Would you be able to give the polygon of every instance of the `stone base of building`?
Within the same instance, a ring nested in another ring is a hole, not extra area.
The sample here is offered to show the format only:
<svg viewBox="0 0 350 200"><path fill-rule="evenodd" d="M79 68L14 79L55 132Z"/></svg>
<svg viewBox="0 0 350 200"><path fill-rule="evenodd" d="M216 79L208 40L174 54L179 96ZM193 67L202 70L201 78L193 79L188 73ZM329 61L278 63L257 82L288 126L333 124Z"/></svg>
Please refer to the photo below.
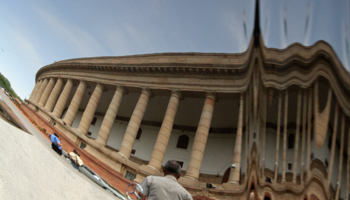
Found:
<svg viewBox="0 0 350 200"><path fill-rule="evenodd" d="M199 183L197 179L187 176L183 176L185 177L180 177L179 179L179 183L186 186L191 186L198 187L199 185Z"/></svg>

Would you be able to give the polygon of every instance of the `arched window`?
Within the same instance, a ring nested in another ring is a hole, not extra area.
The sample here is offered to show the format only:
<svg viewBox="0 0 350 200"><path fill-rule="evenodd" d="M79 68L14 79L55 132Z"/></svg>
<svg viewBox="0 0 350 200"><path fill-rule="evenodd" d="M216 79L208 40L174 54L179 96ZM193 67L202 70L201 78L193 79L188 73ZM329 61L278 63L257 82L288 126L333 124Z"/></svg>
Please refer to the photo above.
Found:
<svg viewBox="0 0 350 200"><path fill-rule="evenodd" d="M293 149L294 148L294 144L295 136L294 134L289 134L288 137L288 149Z"/></svg>
<svg viewBox="0 0 350 200"><path fill-rule="evenodd" d="M186 135L181 135L178 139L177 146L175 147L183 149L187 149L189 141L189 137Z"/></svg>

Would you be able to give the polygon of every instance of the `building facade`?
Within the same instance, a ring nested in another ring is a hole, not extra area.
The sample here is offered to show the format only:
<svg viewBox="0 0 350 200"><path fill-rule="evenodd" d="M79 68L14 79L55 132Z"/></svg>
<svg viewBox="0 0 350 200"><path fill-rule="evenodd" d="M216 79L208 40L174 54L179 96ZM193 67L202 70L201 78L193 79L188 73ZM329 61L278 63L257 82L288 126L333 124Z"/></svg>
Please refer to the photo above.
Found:
<svg viewBox="0 0 350 200"><path fill-rule="evenodd" d="M40 69L36 76L36 84L26 105L33 116L38 115L44 121L55 127L72 145L91 157L91 165L108 166L104 168L114 172L109 179L128 179L140 183L147 175L162 175L161 170L162 164L171 159L178 161L182 166L183 172L179 182L194 196L202 196L213 199L349 199L350 187L350 105L350 78L349 73L338 59L330 45L323 41L318 42L309 48L295 43L283 50L264 47L261 37L257 22L248 50L241 54L192 53L166 53L113 57L78 58L56 62Z"/></svg>

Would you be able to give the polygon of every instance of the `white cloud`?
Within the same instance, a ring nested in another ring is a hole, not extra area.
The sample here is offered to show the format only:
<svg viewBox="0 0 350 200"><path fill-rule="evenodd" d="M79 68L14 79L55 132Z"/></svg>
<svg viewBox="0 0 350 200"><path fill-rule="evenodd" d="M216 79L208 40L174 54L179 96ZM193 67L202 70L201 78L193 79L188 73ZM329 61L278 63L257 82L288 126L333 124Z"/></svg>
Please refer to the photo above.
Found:
<svg viewBox="0 0 350 200"><path fill-rule="evenodd" d="M39 62L44 63L35 46L32 42L26 35L24 31L17 29L17 30L10 28L7 29L13 39L12 40L15 44L17 51L12 53L25 59L31 60L34 62ZM39 68L40 68L41 64L35 64L37 65L32 64L28 64L26 68L30 68L31 72L36 73Z"/></svg>
<svg viewBox="0 0 350 200"><path fill-rule="evenodd" d="M342 42L342 54L339 55L339 56L342 61L345 68L346 69L350 72L350 52L348 52L347 48L347 44L349 48L350 46L350 41L349 27L345 24L343 23L342 37L341 36Z"/></svg>
<svg viewBox="0 0 350 200"><path fill-rule="evenodd" d="M109 23L109 26L102 30L100 30L100 37L103 44L105 46L111 51L113 55L117 56L122 55L126 55L142 53L148 53L156 51L156 43L154 40L155 37L150 34L154 31L150 30L138 29L133 23L127 20L125 20L120 24L113 22Z"/></svg>
<svg viewBox="0 0 350 200"><path fill-rule="evenodd" d="M142 31L138 30L135 26L133 26L130 24L126 24L124 28L125 28L126 31L130 41L131 41L134 43L138 44L138 45L143 51L152 52L156 49L153 48L155 44L152 39L154 37L148 36L150 35L148 34L153 32L151 30L147 30L147 32Z"/></svg>
<svg viewBox="0 0 350 200"><path fill-rule="evenodd" d="M127 40L126 35L125 33L118 28L114 28L116 29L109 29L105 30L102 32L103 38L105 44L109 49L112 53L112 54L116 56L119 55L127 55L131 53L130 50L130 45ZM116 27L118 26L113 26Z"/></svg>
<svg viewBox="0 0 350 200"><path fill-rule="evenodd" d="M79 27L73 24L68 23L61 20L57 17L50 13L45 10L38 7L34 7L34 9L46 24L53 29L54 32L64 39L62 40L67 42L79 56L93 56L101 54L103 51L103 49L98 41L90 34Z"/></svg>
<svg viewBox="0 0 350 200"><path fill-rule="evenodd" d="M305 14L309 15L308 27L305 28L307 29L306 32L304 43L305 46L309 46L310 44L310 38L312 29L311 26L312 28L313 18L313 7L315 7L311 4L309 5L312 5L308 8L311 10L307 11L307 13ZM308 17L307 15L306 17Z"/></svg>
<svg viewBox="0 0 350 200"><path fill-rule="evenodd" d="M234 46L233 52L242 52L246 50L247 46L247 42L244 35L243 24L243 13L235 12L224 10L225 11L221 12L222 16L222 20L225 26L227 27L228 31L231 35L232 36L227 39L229 39L233 38L231 42L233 43L233 48ZM250 38L247 39L250 40Z"/></svg>
<svg viewBox="0 0 350 200"><path fill-rule="evenodd" d="M262 31L264 37L264 41L266 46L269 46L269 39L270 25L271 17L270 8L268 7L266 7L264 12L265 16L263 24L264 27Z"/></svg>
<svg viewBox="0 0 350 200"><path fill-rule="evenodd" d="M284 20L288 21L287 20L288 12L283 10L286 8L281 6L280 11L279 9L280 29L281 38L280 36L281 42L281 47L279 47L283 49L287 47L288 41L287 43L288 39L288 35L287 36L285 30L285 25L287 26L286 29L287 27L287 34L288 34L288 24L285 24L284 25Z"/></svg>

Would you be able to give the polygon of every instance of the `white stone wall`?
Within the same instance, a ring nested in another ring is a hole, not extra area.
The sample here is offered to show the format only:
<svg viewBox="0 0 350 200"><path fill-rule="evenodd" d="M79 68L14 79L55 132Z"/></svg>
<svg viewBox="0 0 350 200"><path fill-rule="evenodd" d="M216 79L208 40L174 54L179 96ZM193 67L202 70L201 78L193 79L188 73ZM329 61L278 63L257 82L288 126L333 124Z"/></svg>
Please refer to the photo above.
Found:
<svg viewBox="0 0 350 200"><path fill-rule="evenodd" d="M347 160L345 160L345 156L343 159L342 174L341 186L340 197L341 198L345 199L346 195L350 196L348 195L350 194L346 194L346 185L347 169ZM345 148L344 148L344 149L348 150Z"/></svg>
<svg viewBox="0 0 350 200"><path fill-rule="evenodd" d="M267 168L273 171L274 171L275 167L276 153L276 134L275 130L271 129L267 129L266 132L266 136L265 153L265 168ZM274 177L269 177L272 178Z"/></svg>
<svg viewBox="0 0 350 200"><path fill-rule="evenodd" d="M317 147L315 143L315 137L311 142L311 153L315 154L314 155L314 159L318 159L324 162L327 157L328 163L330 163L330 157L331 149L328 149L328 145L329 133L328 133L325 141L323 146L319 149ZM313 132L310 134L314 134ZM311 161L312 163L312 160Z"/></svg>
<svg viewBox="0 0 350 200"><path fill-rule="evenodd" d="M223 175L227 168L231 166L233 157L235 142L235 138L236 134L213 134L209 135L201 168L200 172L207 174L218 174ZM244 150L244 146L242 146L242 153ZM242 170L244 168L242 165ZM245 160L244 158L242 162Z"/></svg>
<svg viewBox="0 0 350 200"><path fill-rule="evenodd" d="M189 162L195 134L194 132L185 132L187 131L182 132L181 130L174 130L173 128L172 134L171 134L167 149L164 156L163 165L167 162L166 161L171 159L184 162L183 169L184 170L186 170L188 166ZM182 135L187 135L189 138L189 142L188 147L189 148L185 149L176 148L178 138Z"/></svg>

